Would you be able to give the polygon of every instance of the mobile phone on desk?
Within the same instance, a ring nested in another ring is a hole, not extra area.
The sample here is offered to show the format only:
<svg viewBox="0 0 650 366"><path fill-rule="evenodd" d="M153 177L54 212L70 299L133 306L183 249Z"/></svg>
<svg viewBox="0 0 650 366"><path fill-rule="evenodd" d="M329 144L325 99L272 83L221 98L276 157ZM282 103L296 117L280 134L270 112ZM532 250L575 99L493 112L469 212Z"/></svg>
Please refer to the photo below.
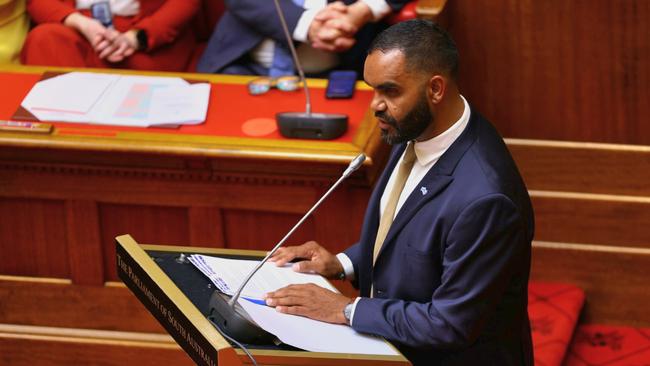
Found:
<svg viewBox="0 0 650 366"><path fill-rule="evenodd" d="M110 7L110 2L106 1L96 3L92 4L90 8L92 17L100 22L104 27L109 28L113 28L113 18L112 13Z"/></svg>
<svg viewBox="0 0 650 366"><path fill-rule="evenodd" d="M331 99L345 99L350 98L353 96L357 79L357 74L355 71L347 70L337 70L330 73L328 77L328 81L326 91L326 98Z"/></svg>

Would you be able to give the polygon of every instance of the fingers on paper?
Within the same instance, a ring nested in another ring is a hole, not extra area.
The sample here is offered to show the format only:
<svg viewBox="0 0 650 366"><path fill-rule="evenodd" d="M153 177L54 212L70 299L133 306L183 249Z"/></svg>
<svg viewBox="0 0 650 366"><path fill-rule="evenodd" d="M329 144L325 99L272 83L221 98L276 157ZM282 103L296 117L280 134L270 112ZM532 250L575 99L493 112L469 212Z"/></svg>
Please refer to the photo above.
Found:
<svg viewBox="0 0 650 366"><path fill-rule="evenodd" d="M313 301L315 290L320 287L313 284L298 284L296 285L291 285L269 293L266 296L266 303L270 306L301 306Z"/></svg>
<svg viewBox="0 0 650 366"><path fill-rule="evenodd" d="M283 266L287 263L295 259L301 258L309 260L312 259L314 253L314 249L320 246L315 242L311 241L306 243L299 246L295 246L277 249L279 250L269 259L271 262L275 262L277 266Z"/></svg>

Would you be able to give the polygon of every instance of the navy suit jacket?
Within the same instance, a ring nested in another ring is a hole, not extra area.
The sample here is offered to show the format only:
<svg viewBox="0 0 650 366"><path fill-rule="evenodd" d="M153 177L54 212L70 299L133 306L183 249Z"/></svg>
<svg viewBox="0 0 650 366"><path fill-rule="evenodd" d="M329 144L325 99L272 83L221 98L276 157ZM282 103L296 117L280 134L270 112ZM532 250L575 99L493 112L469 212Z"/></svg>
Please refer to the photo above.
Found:
<svg viewBox="0 0 650 366"><path fill-rule="evenodd" d="M405 144L396 147L371 197L364 221L360 242L345 251L353 263L361 297L354 314L352 326L357 331L379 335L389 340L416 365L533 365L532 346L527 307L527 286L530 268L530 256L534 227L532 207L525 185L502 139L490 123L473 111L465 130L436 163L412 192L395 218L373 268L372 253L379 220L380 199L392 170L404 151ZM369 299L371 284L374 284L374 297Z"/></svg>
<svg viewBox="0 0 650 366"><path fill-rule="evenodd" d="M274 4L272 0L226 0L226 10L218 22L205 50L197 65L197 71L205 73L218 73L225 67L239 60L246 55L263 40L269 38L287 45ZM356 34L356 44L349 50L341 54L341 63L338 68L362 71L366 49L381 27L380 23L369 23ZM290 32L293 33L298 21L305 10L301 7L294 4L292 0L280 0L281 7ZM393 10L397 11L411 0L388 0L387 2ZM344 0L348 4L355 0Z"/></svg>

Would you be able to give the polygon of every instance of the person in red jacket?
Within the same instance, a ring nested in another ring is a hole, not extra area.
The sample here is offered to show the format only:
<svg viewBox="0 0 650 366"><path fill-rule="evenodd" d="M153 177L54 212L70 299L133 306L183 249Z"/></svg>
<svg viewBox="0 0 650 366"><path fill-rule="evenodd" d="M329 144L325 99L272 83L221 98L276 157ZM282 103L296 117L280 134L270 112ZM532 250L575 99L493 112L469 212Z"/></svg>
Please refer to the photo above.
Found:
<svg viewBox="0 0 650 366"><path fill-rule="evenodd" d="M112 26L105 26L99 21L91 17L90 6L101 1L91 0L29 0L26 9L37 26L29 32L21 54L22 64L76 67L121 68L142 70L183 71L189 62L195 45L195 36L189 24L199 9L201 0L113 0L108 2L113 12Z"/></svg>

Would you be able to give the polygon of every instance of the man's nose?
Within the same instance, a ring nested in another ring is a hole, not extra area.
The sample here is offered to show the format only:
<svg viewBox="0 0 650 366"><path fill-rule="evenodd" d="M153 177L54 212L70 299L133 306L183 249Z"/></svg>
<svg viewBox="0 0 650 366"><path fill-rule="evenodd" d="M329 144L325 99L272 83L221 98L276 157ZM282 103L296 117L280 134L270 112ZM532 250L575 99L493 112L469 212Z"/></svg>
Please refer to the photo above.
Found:
<svg viewBox="0 0 650 366"><path fill-rule="evenodd" d="M370 106L371 108L374 112L383 111L386 109L386 103L380 98L375 94L375 95L372 100Z"/></svg>

